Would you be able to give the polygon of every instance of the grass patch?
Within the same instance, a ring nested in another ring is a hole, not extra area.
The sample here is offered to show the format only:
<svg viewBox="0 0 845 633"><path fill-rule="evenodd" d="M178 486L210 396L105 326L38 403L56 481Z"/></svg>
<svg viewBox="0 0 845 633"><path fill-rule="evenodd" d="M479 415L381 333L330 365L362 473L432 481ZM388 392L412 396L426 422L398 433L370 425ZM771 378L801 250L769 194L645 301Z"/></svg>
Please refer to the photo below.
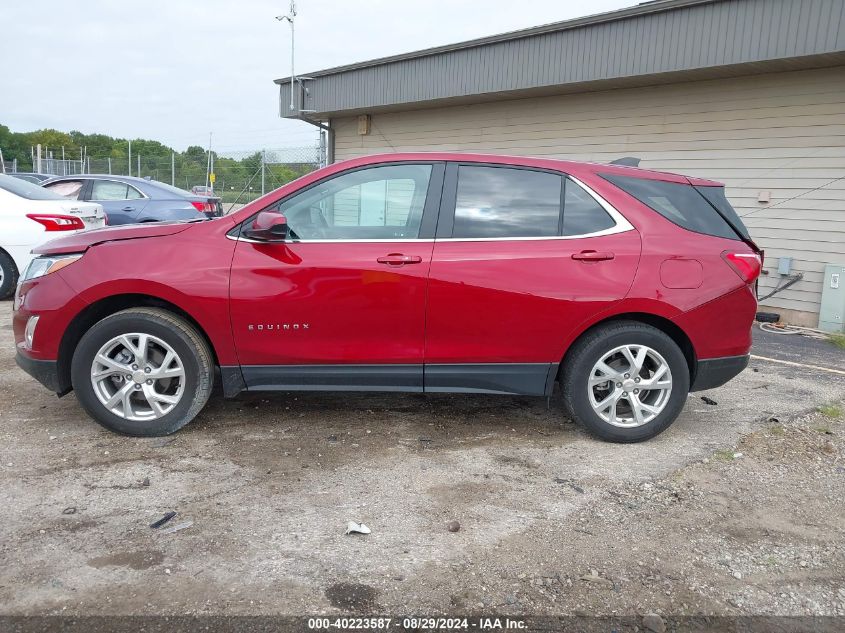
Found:
<svg viewBox="0 0 845 633"><path fill-rule="evenodd" d="M818 407L818 411L827 417L832 418L840 418L842 415L842 408L837 405L832 404L828 405L823 405Z"/></svg>
<svg viewBox="0 0 845 633"><path fill-rule="evenodd" d="M724 450L720 450L713 453L713 458L720 461L733 461L734 457L734 449L726 449Z"/></svg>
<svg viewBox="0 0 845 633"><path fill-rule="evenodd" d="M813 430L820 434L831 435L833 434L832 430L828 427L822 426L818 426L813 428Z"/></svg>
<svg viewBox="0 0 845 633"><path fill-rule="evenodd" d="M783 426L777 424L772 426L769 430L770 434L777 436L782 436L785 434L785 430Z"/></svg>
<svg viewBox="0 0 845 633"><path fill-rule="evenodd" d="M845 334L835 333L829 335L829 340L832 344L841 349L845 349Z"/></svg>

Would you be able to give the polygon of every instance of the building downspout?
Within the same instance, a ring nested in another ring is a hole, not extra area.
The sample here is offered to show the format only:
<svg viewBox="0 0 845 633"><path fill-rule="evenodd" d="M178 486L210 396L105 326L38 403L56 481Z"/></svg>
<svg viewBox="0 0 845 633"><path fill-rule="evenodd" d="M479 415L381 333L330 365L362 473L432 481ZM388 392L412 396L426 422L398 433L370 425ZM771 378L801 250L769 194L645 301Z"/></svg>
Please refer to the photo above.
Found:
<svg viewBox="0 0 845 633"><path fill-rule="evenodd" d="M331 119L326 123L311 120L300 114L292 118L297 119L315 126L327 132L326 147L326 161L327 165L333 164L334 160L335 132L331 125Z"/></svg>

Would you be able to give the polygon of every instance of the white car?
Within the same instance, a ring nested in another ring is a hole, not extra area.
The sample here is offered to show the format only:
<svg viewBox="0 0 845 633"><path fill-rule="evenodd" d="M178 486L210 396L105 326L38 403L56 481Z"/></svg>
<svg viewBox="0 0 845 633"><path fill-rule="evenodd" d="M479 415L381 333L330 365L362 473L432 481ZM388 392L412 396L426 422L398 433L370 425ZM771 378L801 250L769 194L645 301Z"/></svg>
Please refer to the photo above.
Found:
<svg viewBox="0 0 845 633"><path fill-rule="evenodd" d="M9 297L14 291L19 275L24 272L32 258L31 250L42 243L59 236L105 225L105 216L101 204L69 200L36 184L0 173L0 300Z"/></svg>

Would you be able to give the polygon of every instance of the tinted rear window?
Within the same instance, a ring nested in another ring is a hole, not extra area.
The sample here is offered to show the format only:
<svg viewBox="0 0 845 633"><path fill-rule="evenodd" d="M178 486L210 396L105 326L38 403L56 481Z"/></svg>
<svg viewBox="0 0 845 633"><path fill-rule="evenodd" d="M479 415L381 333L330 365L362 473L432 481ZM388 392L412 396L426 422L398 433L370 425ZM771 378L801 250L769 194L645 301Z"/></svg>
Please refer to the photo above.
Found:
<svg viewBox="0 0 845 633"><path fill-rule="evenodd" d="M698 186L694 188L705 197L711 205L713 205L736 231L745 239L751 240L748 230L732 206L727 199L724 192L724 187L718 186Z"/></svg>
<svg viewBox="0 0 845 633"><path fill-rule="evenodd" d="M651 208L670 221L688 230L713 236L737 240L739 237L737 233L707 198L691 185L632 177L604 174L604 178ZM737 215L736 221L742 225Z"/></svg>

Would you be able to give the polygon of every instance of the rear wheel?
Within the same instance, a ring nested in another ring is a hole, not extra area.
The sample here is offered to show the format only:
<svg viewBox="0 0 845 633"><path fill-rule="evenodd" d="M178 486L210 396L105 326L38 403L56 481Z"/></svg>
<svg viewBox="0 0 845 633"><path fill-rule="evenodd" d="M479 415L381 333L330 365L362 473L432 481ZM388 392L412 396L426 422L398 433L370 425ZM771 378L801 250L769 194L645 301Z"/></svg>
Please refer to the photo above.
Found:
<svg viewBox="0 0 845 633"><path fill-rule="evenodd" d="M12 295L16 286L18 278L18 272L14 262L10 256L5 252L0 249L0 299L5 299Z"/></svg>
<svg viewBox="0 0 845 633"><path fill-rule="evenodd" d="M598 327L585 335L574 344L563 369L562 386L565 403L573 419L595 435L603 439L616 442L634 442L646 440L662 432L676 419L684 405L689 389L689 369L682 351L670 337L658 329L638 322L621 321Z"/></svg>
<svg viewBox="0 0 845 633"><path fill-rule="evenodd" d="M135 308L118 312L98 322L84 335L74 353L71 370L72 383L78 399L86 410L98 423L115 432L137 436L160 436L175 432L193 419L206 403L211 393L213 381L213 364L211 352L203 338L188 322L164 310L151 308Z"/></svg>

